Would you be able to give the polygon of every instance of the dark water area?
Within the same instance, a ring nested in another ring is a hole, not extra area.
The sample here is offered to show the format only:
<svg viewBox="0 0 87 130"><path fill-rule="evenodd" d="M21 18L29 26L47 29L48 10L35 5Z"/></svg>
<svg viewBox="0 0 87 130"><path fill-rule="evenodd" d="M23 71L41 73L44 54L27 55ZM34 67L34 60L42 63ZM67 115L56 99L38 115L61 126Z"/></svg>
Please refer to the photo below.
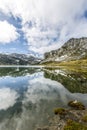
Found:
<svg viewBox="0 0 87 130"><path fill-rule="evenodd" d="M87 72L72 72L66 71L59 69L55 69L55 70L39 68L29 67L0 67L0 130L34 130L38 127L41 126L41 127L47 124L48 124L48 119L53 116L53 112L54 108L58 107L62 107L67 108L67 103L71 100L75 100L73 99L80 101L86 106L87 106Z"/></svg>

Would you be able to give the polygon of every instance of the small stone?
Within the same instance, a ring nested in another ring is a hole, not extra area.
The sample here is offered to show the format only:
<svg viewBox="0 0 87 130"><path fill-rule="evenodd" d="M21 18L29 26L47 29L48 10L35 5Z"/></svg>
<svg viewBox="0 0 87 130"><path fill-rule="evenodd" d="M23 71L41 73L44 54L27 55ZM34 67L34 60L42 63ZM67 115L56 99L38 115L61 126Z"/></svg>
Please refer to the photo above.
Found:
<svg viewBox="0 0 87 130"><path fill-rule="evenodd" d="M69 106L74 108L78 110L85 110L85 106L80 102L76 100L72 101L71 100L68 104Z"/></svg>

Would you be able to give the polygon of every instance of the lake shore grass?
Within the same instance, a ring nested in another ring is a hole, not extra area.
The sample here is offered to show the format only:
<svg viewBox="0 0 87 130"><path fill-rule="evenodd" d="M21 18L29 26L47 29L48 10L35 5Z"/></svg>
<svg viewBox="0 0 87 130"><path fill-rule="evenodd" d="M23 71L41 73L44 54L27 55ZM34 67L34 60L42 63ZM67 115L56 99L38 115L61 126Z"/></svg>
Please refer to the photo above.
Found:
<svg viewBox="0 0 87 130"><path fill-rule="evenodd" d="M71 61L59 62L48 62L47 64L47 62L41 65L45 66L43 67L46 68L50 68L54 69L58 68L65 69L70 71L81 72L87 72L87 59L84 59L80 60Z"/></svg>
<svg viewBox="0 0 87 130"><path fill-rule="evenodd" d="M69 61L57 62L53 61L51 62L46 62L41 65L48 66L76 66L81 67L82 66L87 67L87 59L82 59L78 60Z"/></svg>

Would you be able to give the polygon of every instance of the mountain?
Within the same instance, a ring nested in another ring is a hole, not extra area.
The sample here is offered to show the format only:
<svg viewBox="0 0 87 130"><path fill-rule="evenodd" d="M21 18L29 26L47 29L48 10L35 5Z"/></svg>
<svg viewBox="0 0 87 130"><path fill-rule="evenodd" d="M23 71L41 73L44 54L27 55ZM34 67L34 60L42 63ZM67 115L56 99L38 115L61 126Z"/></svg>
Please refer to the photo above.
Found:
<svg viewBox="0 0 87 130"><path fill-rule="evenodd" d="M73 38L71 39L65 43L62 47L56 50L54 50L50 52L45 53L44 56L44 61L43 59L42 64L43 62L47 62L56 61L56 62L69 61L74 60L83 59L87 58L87 38L82 38L76 39L78 38Z"/></svg>
<svg viewBox="0 0 87 130"><path fill-rule="evenodd" d="M22 54L13 53L11 54L0 54L0 65L30 65L39 64L40 60L40 59L30 55Z"/></svg>

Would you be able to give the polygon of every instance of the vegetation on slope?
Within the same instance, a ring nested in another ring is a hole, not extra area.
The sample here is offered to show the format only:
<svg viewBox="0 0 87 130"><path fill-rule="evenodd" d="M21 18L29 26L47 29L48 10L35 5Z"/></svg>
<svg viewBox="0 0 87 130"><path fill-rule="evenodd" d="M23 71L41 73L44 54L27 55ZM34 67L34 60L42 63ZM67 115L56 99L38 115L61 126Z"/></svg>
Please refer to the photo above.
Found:
<svg viewBox="0 0 87 130"><path fill-rule="evenodd" d="M83 66L81 67L87 67L87 59L83 59L79 60L71 61L57 62L53 61L54 62L46 62L41 65L48 66L66 66L77 67L75 66L79 67Z"/></svg>

